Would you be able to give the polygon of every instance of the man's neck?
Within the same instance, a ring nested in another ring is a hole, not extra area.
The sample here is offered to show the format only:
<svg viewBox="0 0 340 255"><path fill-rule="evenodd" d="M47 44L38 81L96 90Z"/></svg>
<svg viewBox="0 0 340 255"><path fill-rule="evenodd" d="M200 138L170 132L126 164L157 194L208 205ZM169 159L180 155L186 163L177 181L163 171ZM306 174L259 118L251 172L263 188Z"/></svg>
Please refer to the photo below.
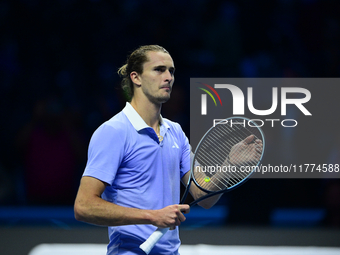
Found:
<svg viewBox="0 0 340 255"><path fill-rule="evenodd" d="M131 105L137 112L142 118L145 122L145 123L151 127L156 131L157 128L159 124L159 121L161 109L161 104L158 105L150 102L151 101L139 100L134 100L134 97L131 101Z"/></svg>

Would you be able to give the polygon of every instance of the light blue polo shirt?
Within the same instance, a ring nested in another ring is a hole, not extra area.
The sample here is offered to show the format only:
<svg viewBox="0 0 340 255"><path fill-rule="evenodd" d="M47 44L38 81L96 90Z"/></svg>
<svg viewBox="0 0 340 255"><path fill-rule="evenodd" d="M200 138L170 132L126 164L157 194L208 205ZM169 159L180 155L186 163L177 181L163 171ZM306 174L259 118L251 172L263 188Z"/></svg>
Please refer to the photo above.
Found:
<svg viewBox="0 0 340 255"><path fill-rule="evenodd" d="M190 148L188 140L179 124L161 117L160 134L165 138L160 143L157 136L151 127L147 125L131 105L128 102L122 111L101 125L94 133L91 139L88 152L88 161L83 176L91 176L109 184L102 195L103 199L122 206L143 209L160 209L166 206L179 203L180 195L180 181L184 174L190 170ZM110 241L107 254L145 254L139 247L157 227L152 225L126 225L128 226L109 227L109 235ZM155 246L150 254L177 254L180 243L178 232L178 228L172 231L168 231Z"/></svg>

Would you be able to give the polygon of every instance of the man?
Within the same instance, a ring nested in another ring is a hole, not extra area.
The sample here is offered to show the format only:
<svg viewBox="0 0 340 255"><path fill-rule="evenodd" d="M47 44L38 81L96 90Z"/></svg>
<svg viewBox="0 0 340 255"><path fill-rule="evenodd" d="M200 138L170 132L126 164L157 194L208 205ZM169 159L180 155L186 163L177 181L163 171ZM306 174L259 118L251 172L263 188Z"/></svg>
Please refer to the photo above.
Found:
<svg viewBox="0 0 340 255"><path fill-rule="evenodd" d="M180 181L186 184L189 177L190 163L190 146L187 138L178 124L161 117L161 110L162 104L169 100L174 81L174 63L169 53L162 47L155 45L141 46L129 56L125 65L119 69L119 74L123 76L122 86L129 99L124 109L112 118L103 124L94 132L89 145L88 160L80 185L74 207L76 219L98 225L108 226L110 241L107 254L145 254L139 247L157 227L165 228L169 226L172 231L168 231L160 240L149 254L177 254L180 243L177 226L186 219L183 213L189 212L189 205L179 205L180 189ZM202 207L209 208L218 200L219 195L199 203ZM201 197L204 193L192 185L191 194L196 198Z"/></svg>

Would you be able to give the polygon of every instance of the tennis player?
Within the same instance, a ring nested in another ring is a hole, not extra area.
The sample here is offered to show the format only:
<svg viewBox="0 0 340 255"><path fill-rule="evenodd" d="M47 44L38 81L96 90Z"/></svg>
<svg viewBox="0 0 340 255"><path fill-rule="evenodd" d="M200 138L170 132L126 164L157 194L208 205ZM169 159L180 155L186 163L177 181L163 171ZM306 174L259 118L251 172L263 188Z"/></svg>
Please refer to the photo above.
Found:
<svg viewBox="0 0 340 255"><path fill-rule="evenodd" d="M169 52L162 47L155 45L141 46L129 56L125 65L120 68L118 72L122 77L122 86L129 99L124 109L112 118L101 125L94 133L89 144L87 164L79 188L74 207L76 219L85 222L109 227L109 237L110 241L106 254L145 254L139 247L154 231L158 227L164 228L169 227L172 231L168 231L155 246L150 254L177 254L180 243L178 231L178 227L185 219L184 213L189 212L189 205L179 205L180 193L180 181L186 184L189 177L191 149L187 138L179 125L161 116L161 110L162 104L169 100L173 88L175 67ZM219 195L200 202L201 207L209 208L219 199ZM205 194L192 184L190 191L195 199Z"/></svg>

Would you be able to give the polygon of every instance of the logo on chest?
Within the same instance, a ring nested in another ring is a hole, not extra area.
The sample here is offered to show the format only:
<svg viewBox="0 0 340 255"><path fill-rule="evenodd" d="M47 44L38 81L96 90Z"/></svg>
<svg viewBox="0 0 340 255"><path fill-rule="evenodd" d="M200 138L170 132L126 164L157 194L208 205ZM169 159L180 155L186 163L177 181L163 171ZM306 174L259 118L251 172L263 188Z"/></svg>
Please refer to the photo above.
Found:
<svg viewBox="0 0 340 255"><path fill-rule="evenodd" d="M174 140L174 145L173 143L172 148L176 148L179 149L179 147L175 141Z"/></svg>

